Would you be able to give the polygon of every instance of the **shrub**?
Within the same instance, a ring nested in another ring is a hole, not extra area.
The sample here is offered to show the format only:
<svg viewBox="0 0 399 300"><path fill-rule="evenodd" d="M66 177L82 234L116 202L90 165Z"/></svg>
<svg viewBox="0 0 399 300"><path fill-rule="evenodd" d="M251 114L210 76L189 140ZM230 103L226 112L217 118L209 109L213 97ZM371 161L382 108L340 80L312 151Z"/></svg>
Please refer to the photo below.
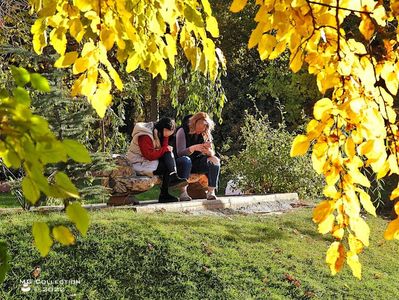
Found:
<svg viewBox="0 0 399 300"><path fill-rule="evenodd" d="M295 135L294 133L289 133L285 128L284 124L280 124L279 128L272 128L267 115L263 115L259 113L255 116L246 113L243 127L241 129L241 136L245 148L235 155L226 160L223 172L226 177L233 180L235 187L239 188L247 193L270 193L297 192L301 198L315 199L321 196L323 182L322 177L313 170L310 155L299 157L290 158L290 148Z"/></svg>

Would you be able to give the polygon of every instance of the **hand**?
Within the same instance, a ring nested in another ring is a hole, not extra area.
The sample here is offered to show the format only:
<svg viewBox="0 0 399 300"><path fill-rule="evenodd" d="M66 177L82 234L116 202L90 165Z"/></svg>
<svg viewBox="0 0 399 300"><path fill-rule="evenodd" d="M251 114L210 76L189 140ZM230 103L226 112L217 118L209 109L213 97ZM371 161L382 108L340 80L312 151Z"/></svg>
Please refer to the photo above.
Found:
<svg viewBox="0 0 399 300"><path fill-rule="evenodd" d="M210 142L206 142L201 145L203 145L205 149L211 149L212 147L212 143Z"/></svg>
<svg viewBox="0 0 399 300"><path fill-rule="evenodd" d="M173 147L168 145L167 148L169 152L173 152Z"/></svg>
<svg viewBox="0 0 399 300"><path fill-rule="evenodd" d="M205 150L203 144L197 144L190 146L190 151L193 152L197 151L201 152Z"/></svg>

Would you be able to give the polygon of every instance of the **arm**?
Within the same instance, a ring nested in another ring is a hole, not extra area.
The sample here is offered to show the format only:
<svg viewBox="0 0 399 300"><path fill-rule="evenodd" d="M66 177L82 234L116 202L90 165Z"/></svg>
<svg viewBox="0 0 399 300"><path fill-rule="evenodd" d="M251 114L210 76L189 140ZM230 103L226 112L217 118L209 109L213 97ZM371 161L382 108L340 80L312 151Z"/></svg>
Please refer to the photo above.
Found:
<svg viewBox="0 0 399 300"><path fill-rule="evenodd" d="M189 156L192 152L190 151L189 147L186 147L186 139L185 135L184 130L185 129L181 128L177 131L176 136L176 150L178 157L185 156L185 155Z"/></svg>
<svg viewBox="0 0 399 300"><path fill-rule="evenodd" d="M168 146L168 138L164 138L163 140L162 147L159 149L155 149L153 143L152 139L148 136L144 135L139 137L138 142L143 157L150 161L159 159L160 158L167 152L169 151Z"/></svg>

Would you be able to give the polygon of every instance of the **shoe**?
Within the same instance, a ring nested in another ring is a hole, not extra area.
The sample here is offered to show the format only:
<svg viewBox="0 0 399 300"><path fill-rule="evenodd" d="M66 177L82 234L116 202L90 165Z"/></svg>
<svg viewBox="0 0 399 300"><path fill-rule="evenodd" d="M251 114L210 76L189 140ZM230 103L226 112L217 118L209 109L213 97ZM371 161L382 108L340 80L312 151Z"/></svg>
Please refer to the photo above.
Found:
<svg viewBox="0 0 399 300"><path fill-rule="evenodd" d="M169 194L169 193L165 194L160 194L158 203L163 203L178 202L178 198L174 197L174 196Z"/></svg>
<svg viewBox="0 0 399 300"><path fill-rule="evenodd" d="M193 199L185 192L183 193L179 196L179 200L182 201L190 201Z"/></svg>
<svg viewBox="0 0 399 300"><path fill-rule="evenodd" d="M213 193L208 193L206 199L209 200L217 200L217 198L215 194Z"/></svg>
<svg viewBox="0 0 399 300"><path fill-rule="evenodd" d="M187 179L181 178L176 174L178 173L174 173L170 175L170 179L169 184L170 187L174 187L181 188L188 185L188 183Z"/></svg>

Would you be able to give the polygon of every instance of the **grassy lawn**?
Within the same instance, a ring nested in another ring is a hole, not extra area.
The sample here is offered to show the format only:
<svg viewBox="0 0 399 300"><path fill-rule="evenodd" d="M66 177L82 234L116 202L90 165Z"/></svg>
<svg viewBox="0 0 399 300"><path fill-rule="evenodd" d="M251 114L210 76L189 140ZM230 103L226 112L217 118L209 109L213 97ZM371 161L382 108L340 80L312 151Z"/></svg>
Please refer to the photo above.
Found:
<svg viewBox="0 0 399 300"><path fill-rule="evenodd" d="M340 273L333 277L324 261L325 253L332 240L317 233L316 227L311 221L311 209L306 209L286 214L270 216L236 216L222 217L190 216L182 214L158 214L142 215L127 211L109 210L91 213L91 226L87 238L79 237L76 245L69 247L55 245L48 257L42 258L32 244L31 225L32 221L48 221L51 225L68 224L65 215L57 213L46 215L27 213L0 215L0 237L8 242L12 258L12 266L0 291L0 299L55 299L395 299L399 293L397 257L399 242L384 242L382 234L387 222L379 218L368 218L372 228L371 245L361 256L363 267L363 278L360 282L352 276L348 266ZM38 264L41 268L40 280L46 284L33 283L31 292L23 294L21 280L31 279L31 272ZM62 285L56 285L55 280L76 280ZM65 289L61 292L50 292L49 287Z"/></svg>

